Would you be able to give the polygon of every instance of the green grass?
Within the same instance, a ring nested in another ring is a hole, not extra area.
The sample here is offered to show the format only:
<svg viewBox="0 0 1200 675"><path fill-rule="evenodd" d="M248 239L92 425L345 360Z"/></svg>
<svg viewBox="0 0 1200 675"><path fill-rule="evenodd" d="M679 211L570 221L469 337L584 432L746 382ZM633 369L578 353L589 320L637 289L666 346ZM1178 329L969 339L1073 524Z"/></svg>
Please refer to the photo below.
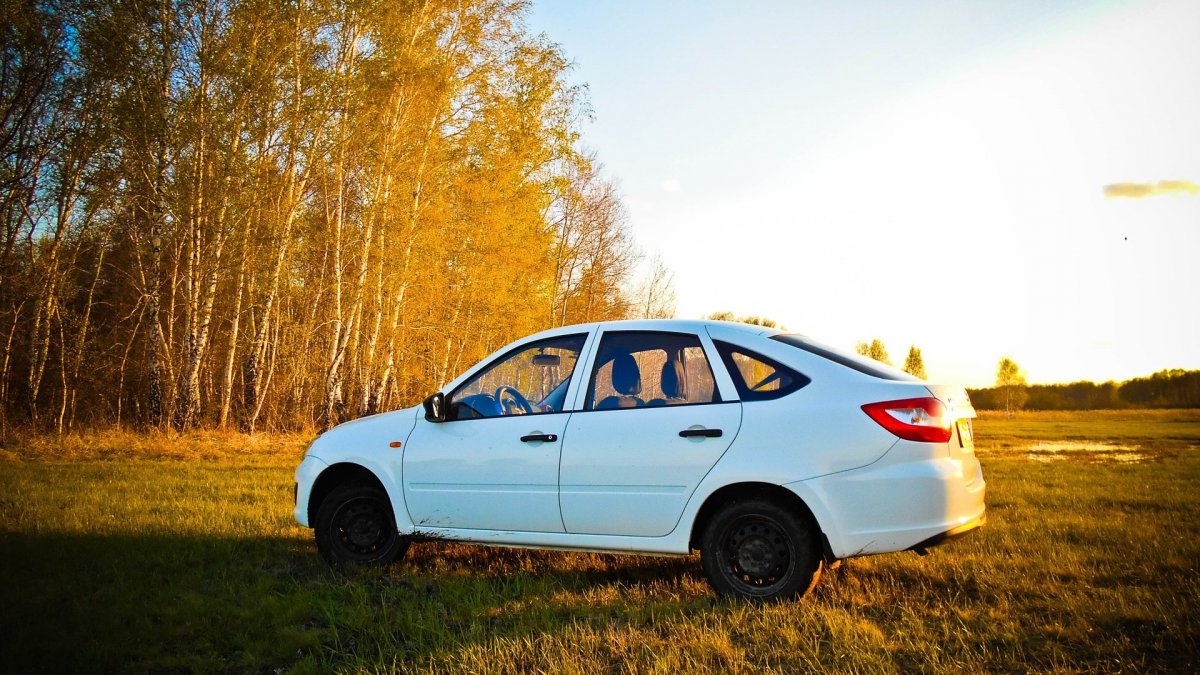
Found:
<svg viewBox="0 0 1200 675"><path fill-rule="evenodd" d="M1134 436L1105 435L1090 426L1120 424L1121 419L981 419L976 428L989 486L989 523L982 531L920 557L908 552L850 560L827 573L808 600L763 606L717 599L707 588L696 558L663 558L507 550L443 543L415 545L405 561L387 570L340 575L327 569L315 552L310 533L291 522L291 474L303 439L255 440L203 437L28 439L0 459L0 670L205 671L677 672L1144 671L1195 672L1200 666L1200 450L1200 434L1189 431L1155 435L1156 417L1133 420ZM1151 461L1132 464L1069 460L1043 464L990 448L1056 438L1044 431L1062 423L1065 434L1096 440L1140 438Z"/></svg>
<svg viewBox="0 0 1200 675"><path fill-rule="evenodd" d="M1035 441L1061 441L1066 440L1099 441L1114 443L1145 443L1163 445L1200 445L1200 409L1158 410L1017 412L1011 418L999 411L983 411L975 422L977 442L982 451L1001 450Z"/></svg>

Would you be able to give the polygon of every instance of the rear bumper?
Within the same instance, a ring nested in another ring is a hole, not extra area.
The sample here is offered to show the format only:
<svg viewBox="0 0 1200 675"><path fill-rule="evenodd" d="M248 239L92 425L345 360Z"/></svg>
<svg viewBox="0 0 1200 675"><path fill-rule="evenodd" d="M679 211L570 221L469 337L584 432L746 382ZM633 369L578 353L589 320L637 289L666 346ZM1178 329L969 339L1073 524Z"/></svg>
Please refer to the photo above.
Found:
<svg viewBox="0 0 1200 675"><path fill-rule="evenodd" d="M960 538L977 530L986 523L986 512L978 517L968 522L956 527L928 538L914 545L907 550L909 550L924 554L928 548L938 546Z"/></svg>
<svg viewBox="0 0 1200 675"><path fill-rule="evenodd" d="M978 528L986 519L986 484L975 458L952 459L947 457L921 459L904 457L901 453L888 453L895 462L881 461L870 466L786 485L806 501L829 541L831 552L836 558L928 548Z"/></svg>

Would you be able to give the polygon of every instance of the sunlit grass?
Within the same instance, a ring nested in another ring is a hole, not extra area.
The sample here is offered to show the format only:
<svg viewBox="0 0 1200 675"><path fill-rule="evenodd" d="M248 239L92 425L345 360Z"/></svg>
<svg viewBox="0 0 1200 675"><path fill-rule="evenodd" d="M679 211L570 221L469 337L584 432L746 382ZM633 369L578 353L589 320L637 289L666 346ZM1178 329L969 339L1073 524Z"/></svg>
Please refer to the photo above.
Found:
<svg viewBox="0 0 1200 675"><path fill-rule="evenodd" d="M761 672L1196 671L1200 666L1200 495L1193 489L1200 475L1200 440L1172 432L1171 450L1141 464L1070 461L1042 464L987 449L993 429L1015 440L1047 440L1040 425L1065 423L1068 432L1093 437L1088 425L1122 420L1016 420L1033 430L985 418L976 427L989 486L989 524L977 534L921 556L898 554L850 560L826 573L810 599L765 606L719 600L707 589L696 558L663 558L493 549L448 543L417 544L405 561L387 570L341 575L329 571L316 554L310 533L291 522L291 472L305 440L222 438L235 449L188 437L99 441L85 438L61 460L45 448L13 449L0 462L0 607L0 662L6 670L346 671L529 672ZM1153 418L1135 433L1146 452L1155 454Z"/></svg>
<svg viewBox="0 0 1200 675"><path fill-rule="evenodd" d="M1118 410L1017 412L1010 418L1000 411L982 411L975 422L977 442L982 450L999 449L1036 441L1087 440L1114 442L1178 442L1200 444L1200 409L1166 410Z"/></svg>
<svg viewBox="0 0 1200 675"><path fill-rule="evenodd" d="M316 433L278 434L248 434L214 431L196 431L182 434L169 431L154 431L141 433L119 430L101 430L61 435L14 432L0 439L0 460L32 460L50 462L90 459L112 460L129 459L154 459L208 462L217 460L230 461L238 465L293 465L299 463L308 444L315 437Z"/></svg>

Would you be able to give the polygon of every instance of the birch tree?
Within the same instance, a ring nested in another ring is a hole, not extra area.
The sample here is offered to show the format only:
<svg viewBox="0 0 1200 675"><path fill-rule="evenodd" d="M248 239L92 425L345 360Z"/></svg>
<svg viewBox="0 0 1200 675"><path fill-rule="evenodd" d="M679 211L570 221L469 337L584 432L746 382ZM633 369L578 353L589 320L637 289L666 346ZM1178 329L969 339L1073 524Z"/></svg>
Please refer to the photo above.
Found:
<svg viewBox="0 0 1200 675"><path fill-rule="evenodd" d="M0 345L0 431L14 415L38 427L65 430L80 420L142 426L308 428L409 404L503 342L551 324L625 317L663 300L669 272L659 265L647 305L628 284L637 256L618 192L595 158L578 147L578 123L589 114L583 88L568 81L569 61L558 46L524 29L522 0L297 0L117 0L111 3L34 0L3 8L4 67L0 75Z"/></svg>

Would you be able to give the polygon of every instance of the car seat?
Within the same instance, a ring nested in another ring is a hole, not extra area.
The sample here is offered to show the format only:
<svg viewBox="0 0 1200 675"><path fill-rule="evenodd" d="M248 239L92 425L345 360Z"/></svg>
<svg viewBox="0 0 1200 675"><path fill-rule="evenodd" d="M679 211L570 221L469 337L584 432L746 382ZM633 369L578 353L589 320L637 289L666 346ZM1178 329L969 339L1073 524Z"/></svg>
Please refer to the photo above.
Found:
<svg viewBox="0 0 1200 675"><path fill-rule="evenodd" d="M682 362L678 360L669 360L662 366L660 385L664 398L657 398L648 402L647 406L660 406L684 404L688 402L685 391L686 377Z"/></svg>
<svg viewBox="0 0 1200 675"><path fill-rule="evenodd" d="M640 370L636 361L629 353L623 353L616 356L612 361L611 379L613 388L618 395L606 397L597 404L594 409L610 409L643 407L646 403L637 395L641 393L641 383Z"/></svg>

